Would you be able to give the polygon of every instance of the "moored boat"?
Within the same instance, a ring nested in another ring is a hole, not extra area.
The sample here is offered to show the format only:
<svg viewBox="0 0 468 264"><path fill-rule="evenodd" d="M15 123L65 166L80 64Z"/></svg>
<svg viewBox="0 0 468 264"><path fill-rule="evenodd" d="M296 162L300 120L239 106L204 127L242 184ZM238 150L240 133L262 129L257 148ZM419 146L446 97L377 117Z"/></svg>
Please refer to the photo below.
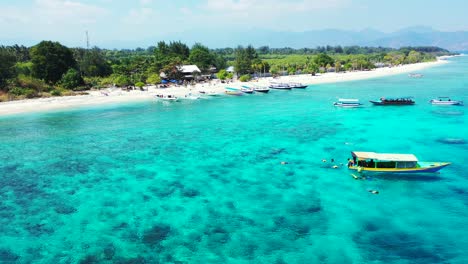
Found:
<svg viewBox="0 0 468 264"><path fill-rule="evenodd" d="M252 91L263 93L267 93L271 90L267 87L257 86L248 87L250 86L242 86L243 88L252 89L254 90Z"/></svg>
<svg viewBox="0 0 468 264"><path fill-rule="evenodd" d="M230 87L226 87L225 89L225 93L229 95L234 95L239 96L243 95L243 92L239 89Z"/></svg>
<svg viewBox="0 0 468 264"><path fill-rule="evenodd" d="M304 89L308 87L308 85L305 85L301 83L289 83L288 85L293 88L295 88Z"/></svg>
<svg viewBox="0 0 468 264"><path fill-rule="evenodd" d="M273 89L286 90L291 90L292 88L289 84L285 83L272 83L274 82L270 83L269 88Z"/></svg>
<svg viewBox="0 0 468 264"><path fill-rule="evenodd" d="M415 101L411 97L390 98L385 98L381 97L378 101L370 101L372 104L377 105L414 105L415 103Z"/></svg>
<svg viewBox="0 0 468 264"><path fill-rule="evenodd" d="M412 154L399 154L385 153L365 152L353 151L351 153L355 164L348 164L348 168L352 170L371 172L390 173L429 173L436 172L451 164L448 162L421 162Z"/></svg>
<svg viewBox="0 0 468 264"><path fill-rule="evenodd" d="M429 101L432 105L463 105L463 101L456 100L452 100L448 97L438 97L437 99L433 99Z"/></svg>
<svg viewBox="0 0 468 264"><path fill-rule="evenodd" d="M254 91L254 89L246 86L242 86L241 90L240 88L241 92L249 94L252 94Z"/></svg>
<svg viewBox="0 0 468 264"><path fill-rule="evenodd" d="M359 101L359 99L345 99L341 98L337 101L339 102L334 102L334 106L346 108L352 108L361 107L362 105Z"/></svg>

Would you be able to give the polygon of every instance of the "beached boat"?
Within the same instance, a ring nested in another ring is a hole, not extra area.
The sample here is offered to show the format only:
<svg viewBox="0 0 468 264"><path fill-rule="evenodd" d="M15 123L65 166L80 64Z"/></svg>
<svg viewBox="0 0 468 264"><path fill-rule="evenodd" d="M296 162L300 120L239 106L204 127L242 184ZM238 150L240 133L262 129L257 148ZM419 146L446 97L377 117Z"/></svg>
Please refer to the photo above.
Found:
<svg viewBox="0 0 468 264"><path fill-rule="evenodd" d="M166 101L174 101L174 102L179 100L179 98L173 95L167 95L157 94L159 95L155 95L155 98L159 100Z"/></svg>
<svg viewBox="0 0 468 264"><path fill-rule="evenodd" d="M352 108L361 107L362 105L359 101L359 99L345 99L341 98L337 101L339 102L334 102L334 106L346 108Z"/></svg>
<svg viewBox="0 0 468 264"><path fill-rule="evenodd" d="M448 97L437 97L439 98L430 100L430 103L434 105L463 105L463 101L453 100L452 100Z"/></svg>
<svg viewBox="0 0 468 264"><path fill-rule="evenodd" d="M287 84L292 88L295 88L304 89L308 87L308 85L305 85L301 83L291 83Z"/></svg>
<svg viewBox="0 0 468 264"><path fill-rule="evenodd" d="M291 90L292 88L289 84L285 83L272 83L274 82L270 83L269 88L272 89L287 90Z"/></svg>
<svg viewBox="0 0 468 264"><path fill-rule="evenodd" d="M353 151L351 153L355 164L348 164L348 168L352 170L362 171L390 173L425 173L436 172L451 164L448 162L421 162L412 154L390 154L386 153L364 152Z"/></svg>
<svg viewBox="0 0 468 264"><path fill-rule="evenodd" d="M249 94L252 94L254 91L254 89L246 86L242 86L241 90L240 88L241 92Z"/></svg>
<svg viewBox="0 0 468 264"><path fill-rule="evenodd" d="M402 97L400 98L381 98L377 101L370 101L372 104L377 105L414 105L415 103L415 101L411 98L413 97Z"/></svg>
<svg viewBox="0 0 468 264"><path fill-rule="evenodd" d="M267 93L271 90L267 87L257 86L248 87L250 86L243 86L241 87L253 89L256 92L265 93Z"/></svg>
<svg viewBox="0 0 468 264"><path fill-rule="evenodd" d="M225 89L225 93L229 95L234 95L239 96L243 95L243 92L239 89L238 88L226 87Z"/></svg>

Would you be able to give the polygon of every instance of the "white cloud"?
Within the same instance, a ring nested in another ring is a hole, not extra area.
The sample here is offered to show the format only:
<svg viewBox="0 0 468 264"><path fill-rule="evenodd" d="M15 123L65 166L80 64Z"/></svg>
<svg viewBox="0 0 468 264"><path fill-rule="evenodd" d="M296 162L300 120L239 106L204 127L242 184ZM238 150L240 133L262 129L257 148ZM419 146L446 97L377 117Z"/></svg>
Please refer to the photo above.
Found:
<svg viewBox="0 0 468 264"><path fill-rule="evenodd" d="M140 8L136 9L131 9L126 17L123 18L123 22L127 24L134 25L139 25L150 24L153 19L155 19L156 15L153 9L151 8Z"/></svg>
<svg viewBox="0 0 468 264"><path fill-rule="evenodd" d="M140 4L143 5L148 5L152 4L153 1L151 0L140 0Z"/></svg>

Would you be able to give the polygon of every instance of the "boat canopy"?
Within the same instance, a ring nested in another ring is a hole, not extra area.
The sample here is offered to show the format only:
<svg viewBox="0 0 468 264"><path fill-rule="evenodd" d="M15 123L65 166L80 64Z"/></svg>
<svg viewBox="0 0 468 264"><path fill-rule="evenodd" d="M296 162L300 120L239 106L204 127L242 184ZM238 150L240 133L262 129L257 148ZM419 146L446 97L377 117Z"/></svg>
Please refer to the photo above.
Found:
<svg viewBox="0 0 468 264"><path fill-rule="evenodd" d="M358 158L358 160L363 160L372 159L382 161L388 161L407 162L417 162L418 160L415 155L411 154L399 154L383 153L367 152L363 152L353 151L351 156Z"/></svg>
<svg viewBox="0 0 468 264"><path fill-rule="evenodd" d="M359 99L353 99L339 98L339 102L345 102L354 103L358 103L359 101Z"/></svg>

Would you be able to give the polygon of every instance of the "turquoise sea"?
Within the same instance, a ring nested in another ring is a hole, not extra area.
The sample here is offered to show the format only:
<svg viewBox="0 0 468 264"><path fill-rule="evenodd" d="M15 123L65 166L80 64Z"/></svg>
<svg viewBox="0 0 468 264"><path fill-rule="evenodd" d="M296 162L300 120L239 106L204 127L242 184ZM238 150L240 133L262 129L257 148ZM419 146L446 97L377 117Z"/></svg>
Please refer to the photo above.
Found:
<svg viewBox="0 0 468 264"><path fill-rule="evenodd" d="M468 106L431 106L427 101L438 96L447 96L468 102L468 57L450 58L451 63L422 71L424 78L410 78L405 74L377 79L326 85L312 85L304 90L281 91L238 97L225 97L166 104L151 102L12 116L0 118L0 263L360 263L468 263ZM415 154L421 161L448 161L453 163L438 174L418 175L380 175L356 181L344 165L352 150ZM414 96L415 106L386 107L372 106L369 101L384 96ZM339 97L360 99L366 106L359 109L338 109L331 105ZM373 194L367 190L379 190L379 195Z"/></svg>

